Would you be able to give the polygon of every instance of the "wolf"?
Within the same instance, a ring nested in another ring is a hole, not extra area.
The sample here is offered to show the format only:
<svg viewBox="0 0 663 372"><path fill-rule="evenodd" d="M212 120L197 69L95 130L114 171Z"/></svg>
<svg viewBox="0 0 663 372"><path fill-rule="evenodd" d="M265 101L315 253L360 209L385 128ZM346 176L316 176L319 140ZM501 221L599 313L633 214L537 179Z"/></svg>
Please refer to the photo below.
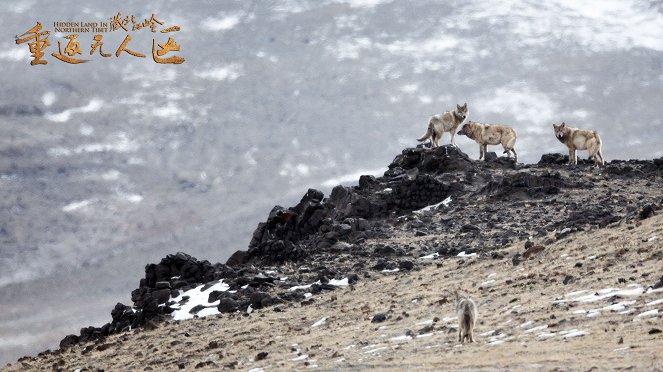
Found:
<svg viewBox="0 0 663 372"><path fill-rule="evenodd" d="M441 114L434 115L430 117L427 131L421 138L417 139L420 143L430 138L431 140L432 147L439 147L439 141L445 132L445 131L450 133L450 144L456 147L455 138L455 132L456 130L469 114L467 103L465 103L461 106L457 104L455 109Z"/></svg>
<svg viewBox="0 0 663 372"><path fill-rule="evenodd" d="M457 290L454 293L456 297L456 311L459 324L459 340L457 341L464 343L466 339L471 343L475 341L473 337L473 330L474 330L477 318L477 308L475 302L468 297L462 295L461 296Z"/></svg>
<svg viewBox="0 0 663 372"><path fill-rule="evenodd" d="M515 129L509 126L503 125L498 125L484 124L472 121L468 121L457 134L460 135L465 135L476 142L480 145L480 155L479 159L485 158L487 149L487 145L496 145L501 144L504 149L504 153L510 158L512 151L513 153L516 164L518 161L518 156L514 147L517 136Z"/></svg>
<svg viewBox="0 0 663 372"><path fill-rule="evenodd" d="M602 143L601 138L597 131L584 129L574 128L566 126L565 122L563 122L559 125L553 123L553 127L555 135L559 141L567 146L569 151L569 164L577 164L577 159L576 150L583 150L587 149L589 153L589 158L593 160L596 167L605 163L602 151Z"/></svg>

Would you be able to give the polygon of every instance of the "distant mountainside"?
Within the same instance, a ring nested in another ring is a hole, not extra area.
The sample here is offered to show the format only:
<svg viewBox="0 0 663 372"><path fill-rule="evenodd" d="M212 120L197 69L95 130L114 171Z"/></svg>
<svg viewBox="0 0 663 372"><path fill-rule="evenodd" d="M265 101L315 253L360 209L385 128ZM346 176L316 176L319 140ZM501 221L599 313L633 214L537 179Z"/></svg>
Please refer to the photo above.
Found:
<svg viewBox="0 0 663 372"><path fill-rule="evenodd" d="M148 264L137 289L131 292L132 305L117 304L111 313L112 321L101 327L87 327L61 340L59 351L42 353L38 358L23 358L11 368L30 368L55 362L54 368L70 369L84 365L129 368L110 359L126 360L130 355L117 350L111 356L106 352L127 343L150 339L151 332L202 327L227 327L242 318L253 318L255 323L272 313L287 312L293 321L310 306L342 296L349 302L370 301L353 295L352 289L361 285L364 289L390 277L408 284L418 277L422 287L431 288L431 292L410 291L436 315L448 300L445 292L458 286L487 303L495 302L500 288L508 288L515 279L497 280L517 273L518 280L542 286L542 295L558 304L611 300L603 309L574 312L568 324L579 328L565 333L542 331L550 326L534 328L534 319L523 325L505 325L488 333L484 322L478 348L486 348L509 341L512 327L540 331L539 338L586 336L585 319L618 309L631 320L620 320L620 334L628 335L629 322L640 320L654 325L660 318L663 273L656 269L662 258L660 223L647 223L643 233L642 222L658 215L663 206L660 188L663 182L663 158L652 160L611 161L602 168L593 168L587 160L576 166L567 166L568 157L557 154L545 154L537 164L518 164L489 152L488 161L474 161L454 146L433 148L408 148L396 157L382 177L360 176L358 186L336 186L326 198L322 192L310 188L297 205L289 208L275 206L254 232L248 250L235 252L225 264L199 260L183 252L166 256L157 264ZM159 362L152 359L150 350L129 349L140 359L150 360L153 369L195 366L186 351L179 350L178 364L172 358ZM257 356L233 354L237 360L208 360L199 367L238 366L266 366L276 360L260 363L264 358L256 351ZM364 315L376 322L402 320L404 315L383 303L376 308L370 305ZM225 347L241 344L241 331L207 347L225 354L234 353ZM420 334L448 334L453 345L452 323L441 326L439 315ZM422 276L437 275L435 271L445 272L459 265L455 275L420 281ZM152 344L174 346L183 341L173 336L172 342L154 339ZM615 287L593 292L582 289L589 285ZM635 238L622 236L631 229L647 236ZM629 298L646 294L647 306ZM660 348L663 338L653 335L652 343ZM207 318L205 324L187 320L193 318ZM512 296L526 295L521 287ZM588 299L570 299L584 293ZM653 327L650 334L657 335L661 329ZM559 366L573 367L568 359ZM323 316L314 328L326 323ZM601 245L591 239L599 234ZM297 332L282 336L295 339ZM545 307L538 316L547 318ZM329 342L317 347L333 348ZM405 332L405 339L417 338ZM482 316L492 317L483 309Z"/></svg>

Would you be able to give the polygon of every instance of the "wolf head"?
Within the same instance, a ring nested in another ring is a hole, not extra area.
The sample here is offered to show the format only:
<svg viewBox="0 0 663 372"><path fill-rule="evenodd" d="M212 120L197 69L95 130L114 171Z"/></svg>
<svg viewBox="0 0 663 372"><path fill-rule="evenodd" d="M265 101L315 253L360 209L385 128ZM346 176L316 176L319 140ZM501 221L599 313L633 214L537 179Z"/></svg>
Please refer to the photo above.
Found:
<svg viewBox="0 0 663 372"><path fill-rule="evenodd" d="M462 106L457 104L457 106L455 110L454 109L454 113L461 121L462 122L468 115L469 111L466 103L465 102Z"/></svg>
<svg viewBox="0 0 663 372"><path fill-rule="evenodd" d="M468 121L467 123L462 126L461 130L457 132L457 135L464 135L472 139L473 139L472 136L473 131L472 131L474 123L473 121Z"/></svg>
<svg viewBox="0 0 663 372"><path fill-rule="evenodd" d="M563 122L559 125L553 124L554 131L555 135L559 141L564 142L565 138L569 135L570 130L567 126L566 128L565 122Z"/></svg>
<svg viewBox="0 0 663 372"><path fill-rule="evenodd" d="M457 289L453 291L455 298L455 308L457 312L461 312L465 310L466 303L468 299L468 297L461 293L460 290L461 289Z"/></svg>

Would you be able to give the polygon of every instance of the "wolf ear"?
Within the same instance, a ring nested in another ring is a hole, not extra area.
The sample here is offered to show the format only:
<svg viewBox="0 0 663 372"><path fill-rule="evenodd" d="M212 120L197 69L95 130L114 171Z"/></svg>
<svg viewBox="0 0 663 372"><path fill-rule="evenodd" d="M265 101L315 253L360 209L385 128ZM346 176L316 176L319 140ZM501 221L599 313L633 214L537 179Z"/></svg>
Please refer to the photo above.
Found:
<svg viewBox="0 0 663 372"><path fill-rule="evenodd" d="M465 102L463 106L465 109L467 107L467 103Z"/></svg>
<svg viewBox="0 0 663 372"><path fill-rule="evenodd" d="M461 106L457 104L457 109L459 109L460 111L461 107Z"/></svg>
<svg viewBox="0 0 663 372"><path fill-rule="evenodd" d="M560 126L563 127L565 126L565 122L562 122Z"/></svg>

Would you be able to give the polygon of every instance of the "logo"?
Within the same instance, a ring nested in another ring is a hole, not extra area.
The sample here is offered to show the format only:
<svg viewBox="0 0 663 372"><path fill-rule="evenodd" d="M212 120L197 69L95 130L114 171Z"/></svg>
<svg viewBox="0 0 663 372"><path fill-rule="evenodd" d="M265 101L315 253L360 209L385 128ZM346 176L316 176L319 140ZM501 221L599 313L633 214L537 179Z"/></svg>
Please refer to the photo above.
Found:
<svg viewBox="0 0 663 372"><path fill-rule="evenodd" d="M53 22L55 33L65 34L62 40L57 40L57 51L50 55L65 63L76 64L90 62L91 58L86 60L83 56L99 54L100 58L119 57L124 53L137 58L146 58L146 51L150 46L132 44L132 32L153 32L151 51L153 62L161 64L181 64L186 60L175 53L180 51L180 46L170 34L182 30L179 26L166 26L153 14L147 19L140 21L133 15L124 16L119 11L115 16L108 18L108 22ZM51 31L43 29L42 23L37 21L36 25L21 35L14 38L17 45L27 43L32 59L30 63L32 66L49 64L45 57L46 51L51 45L49 38ZM117 47L106 44L103 39L104 33L112 33L114 32L126 32L126 37ZM90 38L78 38L82 33L89 34L95 34ZM115 53L105 53L103 48L112 49ZM89 48L80 45L87 42L91 43Z"/></svg>

